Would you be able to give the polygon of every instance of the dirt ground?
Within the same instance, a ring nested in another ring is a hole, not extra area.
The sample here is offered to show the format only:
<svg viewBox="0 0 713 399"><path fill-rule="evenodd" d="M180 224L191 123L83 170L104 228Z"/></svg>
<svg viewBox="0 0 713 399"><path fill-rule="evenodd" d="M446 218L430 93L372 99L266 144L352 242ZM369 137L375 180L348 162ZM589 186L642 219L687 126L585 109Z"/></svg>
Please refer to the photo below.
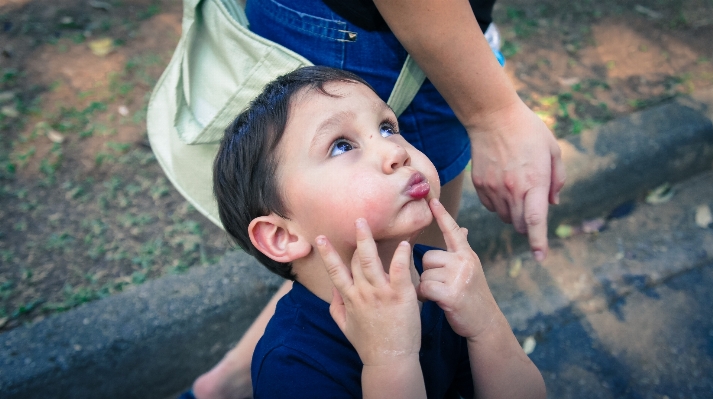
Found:
<svg viewBox="0 0 713 399"><path fill-rule="evenodd" d="M149 148L144 125L149 94L171 55L181 30L181 2L174 0L0 0L0 332L132 287L149 279L215 262L231 245L224 234L189 206L164 177ZM521 96L560 137L576 134L617 117L713 84L713 0L574 1L554 0L498 0L494 17L501 31L507 71Z"/></svg>

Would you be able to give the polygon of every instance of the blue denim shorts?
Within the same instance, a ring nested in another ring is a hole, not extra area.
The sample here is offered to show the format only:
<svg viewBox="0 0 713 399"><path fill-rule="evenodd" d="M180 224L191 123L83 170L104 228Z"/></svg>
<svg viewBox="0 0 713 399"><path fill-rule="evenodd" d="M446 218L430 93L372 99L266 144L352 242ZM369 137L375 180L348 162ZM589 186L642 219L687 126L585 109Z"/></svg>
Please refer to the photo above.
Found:
<svg viewBox="0 0 713 399"><path fill-rule="evenodd" d="M360 76L370 84L384 101L388 99L407 56L407 52L391 32L366 31L351 24L333 12L320 0L290 0L288 6L273 0L247 0L246 11L251 31L265 38L282 45L302 55L316 65L323 65L350 71ZM399 127L405 139L429 157L436 167L442 185L456 177L466 166L470 159L470 142L465 129L458 120L451 109L430 81L426 80L411 104L399 118Z"/></svg>

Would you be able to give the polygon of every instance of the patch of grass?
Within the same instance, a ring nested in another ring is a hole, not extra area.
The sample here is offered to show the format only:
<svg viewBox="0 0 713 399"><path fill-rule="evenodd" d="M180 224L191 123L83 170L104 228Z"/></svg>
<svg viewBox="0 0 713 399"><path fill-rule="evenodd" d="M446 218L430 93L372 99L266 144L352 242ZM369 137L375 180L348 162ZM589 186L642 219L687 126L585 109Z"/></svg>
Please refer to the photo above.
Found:
<svg viewBox="0 0 713 399"><path fill-rule="evenodd" d="M13 230L20 232L23 232L27 230L27 222L24 218L19 221L13 224Z"/></svg>
<svg viewBox="0 0 713 399"><path fill-rule="evenodd" d="M60 312L68 310L78 306L82 304L90 302L94 300L103 298L109 295L111 291L108 286L99 289L89 286L72 287L71 285L67 284L63 289L64 300L61 302L57 302L49 303L43 306L43 310L47 312Z"/></svg>
<svg viewBox="0 0 713 399"><path fill-rule="evenodd" d="M31 300L21 305L12 313L11 317L14 318L27 314L33 311L36 307L44 302L44 300L40 298Z"/></svg>
<svg viewBox="0 0 713 399"><path fill-rule="evenodd" d="M45 176L41 183L43 186L50 186L56 181L56 173L59 168L60 167L64 157L62 148L60 144L54 143L52 148L47 156L41 160L39 170Z"/></svg>
<svg viewBox="0 0 713 399"><path fill-rule="evenodd" d="M163 253L164 247L164 242L160 237L151 241L145 243L140 247L136 256L132 258L132 263L139 266L143 269L150 269L153 265L157 257Z"/></svg>
<svg viewBox="0 0 713 399"><path fill-rule="evenodd" d="M148 6L145 10L139 12L138 15L139 19L142 20L148 19L160 13L160 6L157 4L153 4Z"/></svg>
<svg viewBox="0 0 713 399"><path fill-rule="evenodd" d="M516 43L511 41L505 40L503 43L500 51L506 59L510 58L516 55L520 50L520 46Z"/></svg>
<svg viewBox="0 0 713 399"><path fill-rule="evenodd" d="M23 152L13 152L10 156L16 166L20 168L24 168L27 164L29 160L36 152L36 146L30 146Z"/></svg>
<svg viewBox="0 0 713 399"><path fill-rule="evenodd" d="M104 182L103 185L107 190L106 194L110 200L116 198L116 195L122 184L121 180L118 176L114 175L109 178L109 180Z"/></svg>
<svg viewBox="0 0 713 399"><path fill-rule="evenodd" d="M39 202L35 199L31 199L33 200L24 201L19 204L19 207L21 211L25 212L29 212L35 209L39 206Z"/></svg>
<svg viewBox="0 0 713 399"><path fill-rule="evenodd" d="M3 84L10 84L14 83L16 79L19 75L19 73L17 69L11 68L5 68L0 76L0 83Z"/></svg>
<svg viewBox="0 0 713 399"><path fill-rule="evenodd" d="M538 25L534 19L528 18L527 14L524 10L514 7L507 7L506 12L506 21L512 23L513 27L513 31L518 38L525 38L531 35L536 29Z"/></svg>
<svg viewBox="0 0 713 399"><path fill-rule="evenodd" d="M44 249L51 251L59 250L66 251L69 245L75 241L75 238L67 232L62 232L60 233L51 233L44 244Z"/></svg>
<svg viewBox="0 0 713 399"><path fill-rule="evenodd" d="M3 299L3 300L7 299L11 294L12 296L15 286L15 284L13 280L8 280L1 283L0 284L0 295Z"/></svg>
<svg viewBox="0 0 713 399"><path fill-rule="evenodd" d="M105 146L117 153L124 153L128 151L131 147L131 144L129 143L109 142L105 142Z"/></svg>
<svg viewBox="0 0 713 399"><path fill-rule="evenodd" d="M156 180L154 185L150 189L150 194L153 199L156 200L168 194L170 190L167 179L161 177Z"/></svg>
<svg viewBox="0 0 713 399"><path fill-rule="evenodd" d="M153 222L155 219L153 216L147 213L143 213L136 215L128 213L117 216L117 220L122 227L127 228L138 226L145 226Z"/></svg>

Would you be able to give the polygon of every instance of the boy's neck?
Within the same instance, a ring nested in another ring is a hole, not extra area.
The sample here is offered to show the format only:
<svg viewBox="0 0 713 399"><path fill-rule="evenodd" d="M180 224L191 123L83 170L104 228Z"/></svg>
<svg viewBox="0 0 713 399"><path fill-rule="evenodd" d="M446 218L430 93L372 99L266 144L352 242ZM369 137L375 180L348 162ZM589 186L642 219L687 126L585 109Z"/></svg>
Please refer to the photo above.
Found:
<svg viewBox="0 0 713 399"><path fill-rule="evenodd" d="M332 299L332 289L334 286L328 274L325 266L317 250L313 249L309 255L293 262L292 268L297 275L297 281L303 285L311 292L326 302L331 303ZM390 264L396 249L402 240L390 240L377 242L377 248L381 262L386 273L388 273ZM347 268L351 269L351 262L356 248L344 248L338 251L342 260ZM420 279L419 275L414 266L413 259L411 259L411 275L414 286L417 286Z"/></svg>

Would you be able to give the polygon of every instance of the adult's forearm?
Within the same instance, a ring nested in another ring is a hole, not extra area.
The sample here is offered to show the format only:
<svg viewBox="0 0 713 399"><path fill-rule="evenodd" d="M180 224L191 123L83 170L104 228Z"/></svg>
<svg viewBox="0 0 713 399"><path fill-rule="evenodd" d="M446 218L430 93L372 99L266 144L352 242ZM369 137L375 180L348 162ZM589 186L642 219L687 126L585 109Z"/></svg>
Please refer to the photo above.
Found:
<svg viewBox="0 0 713 399"><path fill-rule="evenodd" d="M393 32L440 92L454 111L459 120L470 130L479 130L483 117L513 105L520 100L509 79L495 58L477 23L468 0L375 0L375 4Z"/></svg>

